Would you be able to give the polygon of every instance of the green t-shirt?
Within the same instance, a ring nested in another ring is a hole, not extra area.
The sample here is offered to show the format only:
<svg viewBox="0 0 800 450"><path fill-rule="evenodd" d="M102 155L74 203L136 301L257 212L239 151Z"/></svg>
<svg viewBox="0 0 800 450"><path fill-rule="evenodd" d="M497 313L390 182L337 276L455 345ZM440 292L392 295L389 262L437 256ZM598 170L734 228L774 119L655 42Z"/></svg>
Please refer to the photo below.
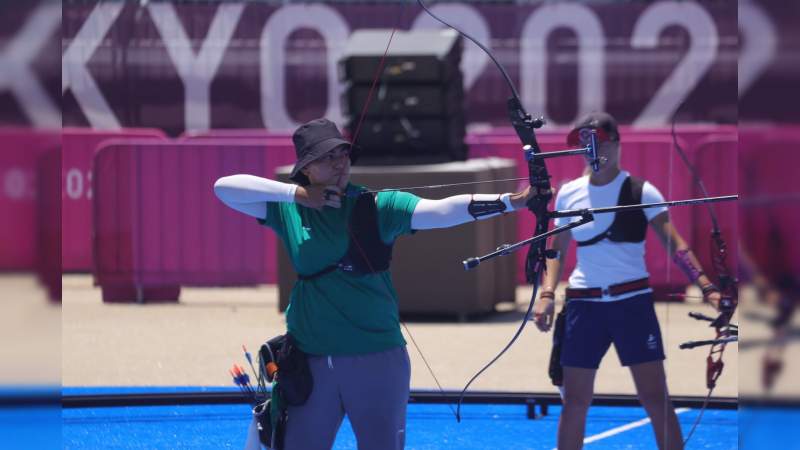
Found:
<svg viewBox="0 0 800 450"><path fill-rule="evenodd" d="M336 270L310 280L298 280L293 287L286 315L288 331L295 337L302 351L316 355L334 355L359 354L383 351L405 344L400 328L396 294L388 271L376 274L355 275ZM303 275L311 275L337 263L347 252L350 238L347 228L350 216L357 199L343 196L341 209L326 207L321 210L307 208L295 203L267 203L267 217L259 222L272 228L283 243L296 272ZM420 197L404 192L380 192L377 196L378 221L381 239L386 243L394 242L397 237L411 232L411 217Z"/></svg>

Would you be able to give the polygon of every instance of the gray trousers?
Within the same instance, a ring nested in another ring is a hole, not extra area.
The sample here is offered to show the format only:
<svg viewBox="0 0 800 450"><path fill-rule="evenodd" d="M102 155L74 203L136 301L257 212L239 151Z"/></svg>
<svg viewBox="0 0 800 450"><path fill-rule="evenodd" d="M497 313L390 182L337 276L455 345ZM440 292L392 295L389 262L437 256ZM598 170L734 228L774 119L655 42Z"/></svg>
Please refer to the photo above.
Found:
<svg viewBox="0 0 800 450"><path fill-rule="evenodd" d="M410 361L404 345L387 351L354 356L309 356L309 363L314 383L312 393L304 405L296 407L289 406L284 450L326 450L332 447L345 414L349 418L357 440L359 450L399 450L404 448L406 411L409 395L410 373Z"/></svg>

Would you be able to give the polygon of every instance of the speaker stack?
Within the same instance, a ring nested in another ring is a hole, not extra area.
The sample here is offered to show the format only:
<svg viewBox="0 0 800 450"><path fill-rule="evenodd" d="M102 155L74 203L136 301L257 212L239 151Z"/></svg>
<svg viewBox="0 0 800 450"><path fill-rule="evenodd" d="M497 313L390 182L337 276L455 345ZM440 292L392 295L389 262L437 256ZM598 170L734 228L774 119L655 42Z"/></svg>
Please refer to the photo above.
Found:
<svg viewBox="0 0 800 450"><path fill-rule="evenodd" d="M466 159L463 78L459 67L463 45L461 36L453 30L417 30L413 31L396 31L361 125L356 141L362 152L358 164L415 164L443 162ZM339 64L340 79L347 84L342 103L349 133L354 136L377 71L381 63L391 31L386 29L358 30L351 35Z"/></svg>

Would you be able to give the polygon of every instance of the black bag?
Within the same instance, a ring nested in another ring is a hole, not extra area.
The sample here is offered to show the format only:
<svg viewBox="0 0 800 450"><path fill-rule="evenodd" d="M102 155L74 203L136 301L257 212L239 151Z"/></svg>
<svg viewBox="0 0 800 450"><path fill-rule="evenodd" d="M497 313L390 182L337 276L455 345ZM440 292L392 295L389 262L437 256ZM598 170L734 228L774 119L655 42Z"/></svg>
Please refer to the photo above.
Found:
<svg viewBox="0 0 800 450"><path fill-rule="evenodd" d="M298 348L295 341L289 333L272 339L261 348L262 361L270 361L262 358L273 358L277 366L277 386L286 404L293 406L299 406L304 404L310 395L313 388L313 381L308 363L308 356Z"/></svg>
<svg viewBox="0 0 800 450"><path fill-rule="evenodd" d="M273 338L262 345L259 351L259 364L262 376L271 382L274 374L277 379L276 389L280 400L277 409L278 416L274 426L272 418L273 413L272 406L274 397L256 406L253 411L258 427L259 439L264 446L274 450L282 450L284 443L285 431L288 417L285 405L299 406L305 403L310 395L313 387L313 381L308 363L308 356L299 349L291 335L287 333ZM277 366L276 372L268 368Z"/></svg>
<svg viewBox="0 0 800 450"><path fill-rule="evenodd" d="M558 386L563 386L563 368L560 362L562 345L565 331L566 309L566 304L558 314L555 319L553 339L548 371L549 376L553 385Z"/></svg>

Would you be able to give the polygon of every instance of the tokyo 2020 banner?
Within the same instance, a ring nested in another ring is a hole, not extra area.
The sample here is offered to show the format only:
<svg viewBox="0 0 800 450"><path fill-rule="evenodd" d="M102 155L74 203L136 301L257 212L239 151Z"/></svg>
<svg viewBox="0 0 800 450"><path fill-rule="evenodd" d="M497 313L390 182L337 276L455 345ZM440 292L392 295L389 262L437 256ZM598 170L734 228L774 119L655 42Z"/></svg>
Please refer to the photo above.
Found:
<svg viewBox="0 0 800 450"><path fill-rule="evenodd" d="M44 127L62 125L111 130L129 127L156 127L174 135L184 131L214 128L264 128L276 131L289 130L306 120L323 115L341 122L341 84L336 67L350 33L363 28L421 29L439 26L413 2L272 4L268 3L65 2L62 9L57 3L23 3L2 17L2 60L9 75L0 84L3 122ZM784 20L780 8L798 8L792 4L668 1L632 3L580 2L513 4L436 3L432 9L489 46L509 72L530 112L544 115L553 124L568 124L589 110L609 110L623 122L641 126L665 126L683 100L679 121L733 123L739 118L796 120L798 113L789 99L784 105L761 100L776 89L794 93L797 75L791 60L798 47L797 32ZM466 113L469 123L505 124L506 85L486 55L467 41L462 60ZM61 36L61 99L51 56ZM13 57L20 46L28 50L24 59ZM737 108L738 100L746 102L747 108Z"/></svg>
<svg viewBox="0 0 800 450"><path fill-rule="evenodd" d="M170 134L212 128L263 128L289 131L302 122L321 115L342 122L341 85L336 65L353 30L365 28L394 28L405 30L440 27L413 2L369 4L311 3L276 5L261 3L234 3L105 2L64 5L63 42L63 117L65 125L110 129L133 126L162 128ZM568 3L506 4L436 3L434 11L490 46L513 78L529 111L546 116L552 124L568 124L591 110L610 110L623 122L646 126L665 125L682 100L688 99L683 120L734 123L737 119L737 64L739 51L737 9L735 2L677 2L632 3ZM505 123L506 88L496 68L481 50L467 42L462 60L466 114L470 123Z"/></svg>

